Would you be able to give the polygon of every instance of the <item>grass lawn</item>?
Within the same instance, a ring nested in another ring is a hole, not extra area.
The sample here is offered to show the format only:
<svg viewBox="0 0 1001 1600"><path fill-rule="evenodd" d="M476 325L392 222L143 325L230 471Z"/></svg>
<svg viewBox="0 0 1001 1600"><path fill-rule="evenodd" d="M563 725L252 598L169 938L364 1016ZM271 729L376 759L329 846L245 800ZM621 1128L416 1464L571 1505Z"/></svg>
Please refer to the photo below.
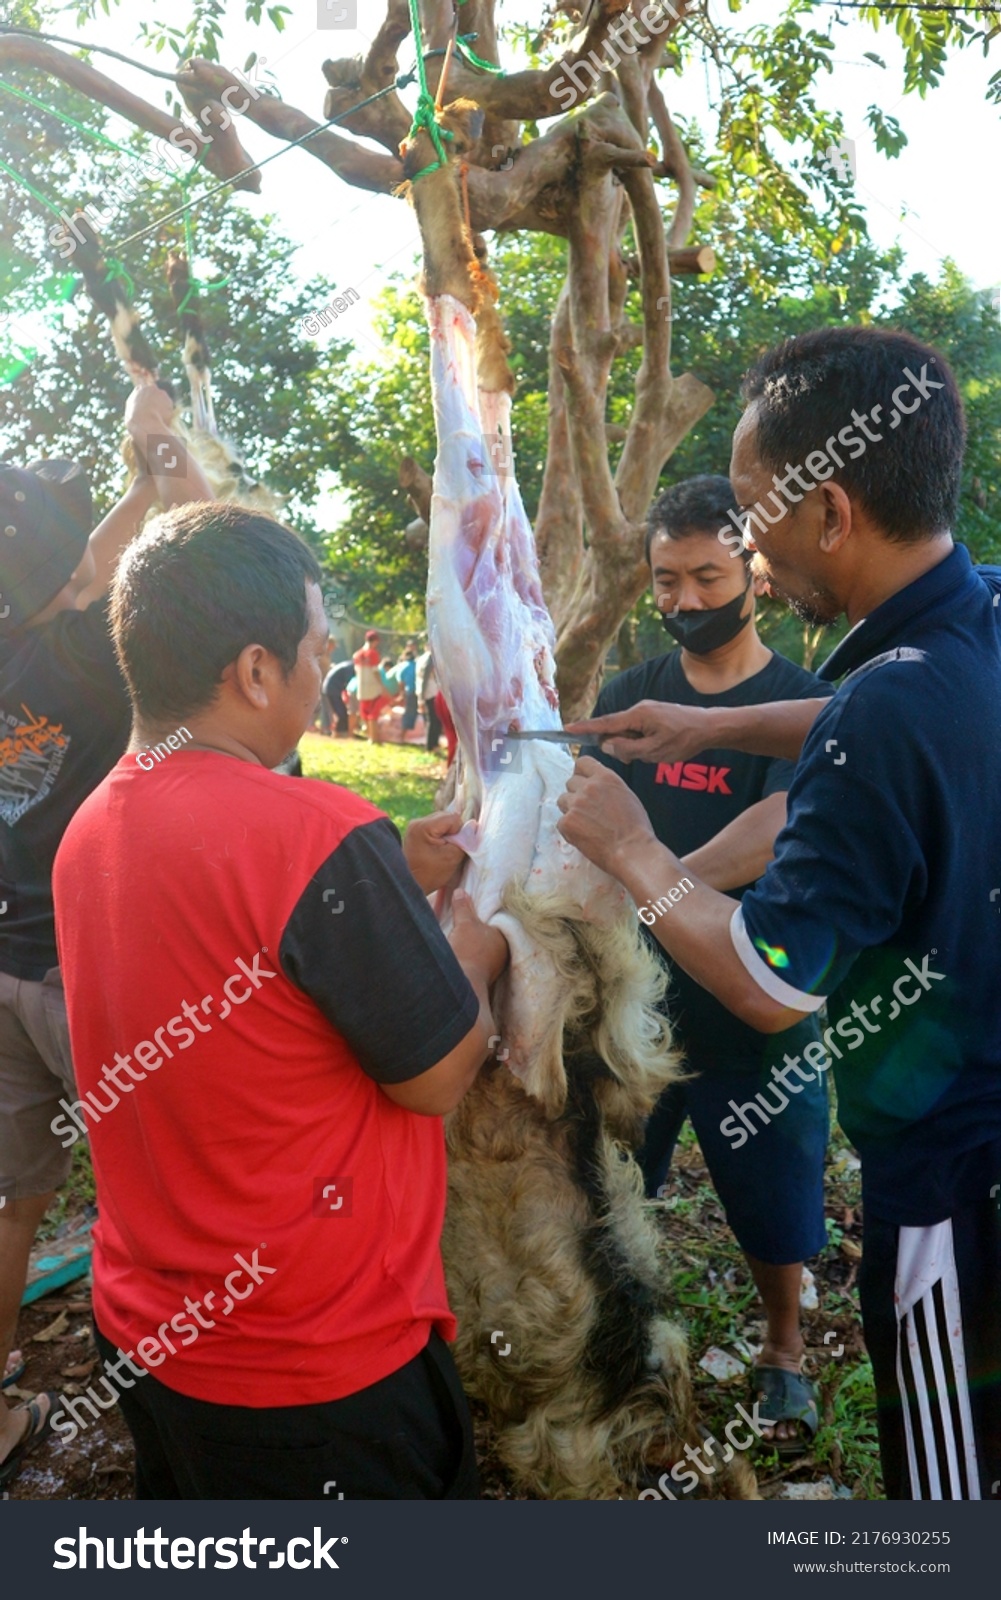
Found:
<svg viewBox="0 0 1001 1600"><path fill-rule="evenodd" d="M334 782L351 789L387 813L402 833L410 820L426 815L434 809L434 796L445 775L445 760L416 746L387 744L374 746L360 739L339 740L306 733L299 746L305 776Z"/></svg>

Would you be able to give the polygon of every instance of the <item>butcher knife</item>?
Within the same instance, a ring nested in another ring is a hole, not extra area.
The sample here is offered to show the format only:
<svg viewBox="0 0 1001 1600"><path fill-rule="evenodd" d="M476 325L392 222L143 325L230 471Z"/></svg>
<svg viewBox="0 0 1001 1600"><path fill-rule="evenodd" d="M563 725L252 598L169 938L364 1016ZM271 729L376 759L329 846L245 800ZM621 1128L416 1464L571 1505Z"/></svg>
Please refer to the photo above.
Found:
<svg viewBox="0 0 1001 1600"><path fill-rule="evenodd" d="M565 744L595 745L599 743L598 737L593 734L589 735L572 734L565 730L514 730L503 736L512 740L537 740ZM608 734L607 738L639 738L643 735L628 732L615 735Z"/></svg>

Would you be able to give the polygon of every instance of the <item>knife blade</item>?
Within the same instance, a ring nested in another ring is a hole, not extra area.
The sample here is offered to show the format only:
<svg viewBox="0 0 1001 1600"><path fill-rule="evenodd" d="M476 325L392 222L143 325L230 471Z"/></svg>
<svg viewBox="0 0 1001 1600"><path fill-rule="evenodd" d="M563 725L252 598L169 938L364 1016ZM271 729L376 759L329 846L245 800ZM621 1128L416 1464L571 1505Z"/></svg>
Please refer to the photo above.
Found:
<svg viewBox="0 0 1001 1600"><path fill-rule="evenodd" d="M512 740L542 740L548 742L567 744L595 743L594 737L586 735L574 735L562 730L515 730L503 736Z"/></svg>
<svg viewBox="0 0 1001 1600"><path fill-rule="evenodd" d="M564 730L512 730L503 737L514 740L531 740L536 739L554 743L600 745L600 734L572 734ZM628 739L638 739L642 737L640 733L628 731L615 734L606 734L605 738Z"/></svg>

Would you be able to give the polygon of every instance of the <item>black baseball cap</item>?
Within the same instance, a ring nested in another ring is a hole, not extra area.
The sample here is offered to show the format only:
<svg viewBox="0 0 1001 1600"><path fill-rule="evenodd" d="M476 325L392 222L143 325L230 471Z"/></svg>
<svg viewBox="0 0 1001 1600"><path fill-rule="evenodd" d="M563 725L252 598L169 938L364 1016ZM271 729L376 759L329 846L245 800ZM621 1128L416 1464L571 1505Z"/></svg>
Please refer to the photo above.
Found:
<svg viewBox="0 0 1001 1600"><path fill-rule="evenodd" d="M0 633L11 631L46 606L65 585L81 561L93 526L93 506L89 483L81 466L66 459L34 462L24 469L0 463Z"/></svg>

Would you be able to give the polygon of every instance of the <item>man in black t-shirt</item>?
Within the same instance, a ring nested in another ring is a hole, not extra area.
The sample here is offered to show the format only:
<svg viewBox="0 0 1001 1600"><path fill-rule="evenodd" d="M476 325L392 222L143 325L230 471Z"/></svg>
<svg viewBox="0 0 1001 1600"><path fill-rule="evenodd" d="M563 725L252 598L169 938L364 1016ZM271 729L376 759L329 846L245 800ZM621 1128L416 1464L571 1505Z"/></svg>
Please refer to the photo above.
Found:
<svg viewBox="0 0 1001 1600"><path fill-rule="evenodd" d="M742 1022L672 963L668 1010L693 1077L667 1090L649 1120L640 1159L649 1195L662 1194L677 1137L690 1116L714 1183L764 1302L768 1328L753 1380L763 1415L775 1420L774 1443L786 1455L802 1449L802 1425L812 1434L817 1424L815 1396L800 1371L803 1348L799 1311L803 1262L826 1244L822 1180L828 1129L826 1088L820 1079L807 1091L786 1095L770 1070L819 1036L812 1018L779 1035L762 1035ZM647 543L654 597L666 629L681 646L619 674L601 691L596 716L649 700L692 706L739 705L814 697L830 692L813 676L763 645L754 625L755 584L741 548L733 552L718 534L737 510L728 478L703 475L670 488L650 509ZM621 764L608 755L600 758L626 781L643 803L656 834L699 878L738 898L764 871L783 822L792 762L710 748L683 762ZM674 897L639 906L639 918L649 929L660 916L684 917L685 879Z"/></svg>
<svg viewBox="0 0 1001 1600"><path fill-rule="evenodd" d="M348 660L332 664L324 679L322 691L336 725L335 737L346 738L350 735L348 712L343 698L344 692L355 673L354 661Z"/></svg>
<svg viewBox="0 0 1001 1600"><path fill-rule="evenodd" d="M67 461L38 462L26 470L0 465L0 1375L6 1372L36 1229L69 1170L70 1158L49 1126L63 1095L75 1100L62 980L58 965L51 886L52 864L63 833L78 807L120 758L129 737L130 706L109 633L105 595L122 552L157 499L163 507L213 496L203 474L171 431L174 404L163 390L152 384L132 391L124 420L141 462L149 464L93 533L90 490L81 468ZM44 1394L16 1411L0 1400L0 1486L12 1478L25 1451L47 1434L52 1397Z"/></svg>

